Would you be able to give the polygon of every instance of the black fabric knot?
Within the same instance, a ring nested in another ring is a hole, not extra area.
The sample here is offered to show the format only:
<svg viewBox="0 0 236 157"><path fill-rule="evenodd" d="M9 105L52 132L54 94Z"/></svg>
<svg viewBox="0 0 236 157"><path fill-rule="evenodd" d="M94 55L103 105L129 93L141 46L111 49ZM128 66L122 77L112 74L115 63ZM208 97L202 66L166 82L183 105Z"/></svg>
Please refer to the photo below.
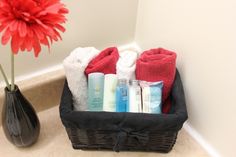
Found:
<svg viewBox="0 0 236 157"><path fill-rule="evenodd" d="M127 139L130 138L136 139L140 145L144 146L149 140L149 137L148 132L130 131L132 130L126 129L122 129L118 132L116 142L113 148L114 151L119 152L122 144L124 144Z"/></svg>

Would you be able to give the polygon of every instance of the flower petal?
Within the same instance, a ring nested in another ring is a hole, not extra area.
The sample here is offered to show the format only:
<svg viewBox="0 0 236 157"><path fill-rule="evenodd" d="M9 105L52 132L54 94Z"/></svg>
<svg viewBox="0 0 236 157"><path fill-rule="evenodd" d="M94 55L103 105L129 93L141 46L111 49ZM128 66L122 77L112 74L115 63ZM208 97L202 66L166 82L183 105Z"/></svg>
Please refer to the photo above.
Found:
<svg viewBox="0 0 236 157"><path fill-rule="evenodd" d="M1 32L5 29L5 25L0 25L0 32Z"/></svg>
<svg viewBox="0 0 236 157"><path fill-rule="evenodd" d="M55 27L62 32L65 32L65 28L62 26L58 24L55 24Z"/></svg>
<svg viewBox="0 0 236 157"><path fill-rule="evenodd" d="M28 36L26 36L24 42L24 44L23 44L27 50L27 51L31 51L33 47L33 38L31 38Z"/></svg>
<svg viewBox="0 0 236 157"><path fill-rule="evenodd" d="M39 42L45 45L49 47L47 48L50 48L50 45L48 39L46 37Z"/></svg>
<svg viewBox="0 0 236 157"><path fill-rule="evenodd" d="M2 41L1 41L3 45L6 45L10 39L11 37L11 33L9 29L7 29L4 33L2 37Z"/></svg>
<svg viewBox="0 0 236 157"><path fill-rule="evenodd" d="M38 38L40 40L44 39L44 34L43 33L38 26L33 26L33 29L32 29Z"/></svg>
<svg viewBox="0 0 236 157"><path fill-rule="evenodd" d="M59 32L55 30L54 31L56 35L56 36L60 38L61 41L62 39L62 38ZM56 41L57 41L57 40L56 39Z"/></svg>
<svg viewBox="0 0 236 157"><path fill-rule="evenodd" d="M26 23L25 23L21 21L20 20L18 29L20 37L25 37L27 34L27 27Z"/></svg>
<svg viewBox="0 0 236 157"><path fill-rule="evenodd" d="M69 12L69 10L65 8L61 8L59 12L59 13L64 14L70 13Z"/></svg>
<svg viewBox="0 0 236 157"><path fill-rule="evenodd" d="M44 10L44 11L39 14L44 15L48 13L57 14L61 8L61 7L65 6L64 5L60 3L56 3L56 4L51 5Z"/></svg>
<svg viewBox="0 0 236 157"><path fill-rule="evenodd" d="M32 27L28 27L27 31L27 35L32 38L34 34L34 33L31 28Z"/></svg>
<svg viewBox="0 0 236 157"><path fill-rule="evenodd" d="M17 20L13 20L9 26L10 30L11 32L12 30L12 32L17 30L18 26L18 21Z"/></svg>
<svg viewBox="0 0 236 157"><path fill-rule="evenodd" d="M19 42L20 44L19 39L17 35L13 35L15 36L12 36L11 44L12 52L15 54L17 54L19 50L20 47Z"/></svg>
<svg viewBox="0 0 236 157"><path fill-rule="evenodd" d="M38 56L41 50L41 47L39 42L38 39L35 38L33 45L35 57L39 57Z"/></svg>

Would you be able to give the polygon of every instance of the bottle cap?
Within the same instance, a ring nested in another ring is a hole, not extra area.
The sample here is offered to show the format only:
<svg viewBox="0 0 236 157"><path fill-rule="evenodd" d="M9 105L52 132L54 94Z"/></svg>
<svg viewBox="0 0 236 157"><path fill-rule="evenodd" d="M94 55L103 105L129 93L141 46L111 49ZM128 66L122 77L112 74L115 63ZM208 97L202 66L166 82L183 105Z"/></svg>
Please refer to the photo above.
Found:
<svg viewBox="0 0 236 157"><path fill-rule="evenodd" d="M129 81L130 85L137 86L139 85L139 81L137 80L131 80Z"/></svg>
<svg viewBox="0 0 236 157"><path fill-rule="evenodd" d="M127 80L125 79L118 79L118 85L126 85L127 84Z"/></svg>

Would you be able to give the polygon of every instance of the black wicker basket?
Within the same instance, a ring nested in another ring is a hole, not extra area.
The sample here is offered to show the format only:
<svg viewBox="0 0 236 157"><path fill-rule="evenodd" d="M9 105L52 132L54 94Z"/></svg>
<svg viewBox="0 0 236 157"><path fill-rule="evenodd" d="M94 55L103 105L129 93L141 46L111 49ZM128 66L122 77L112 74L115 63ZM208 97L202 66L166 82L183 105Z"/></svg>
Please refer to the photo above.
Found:
<svg viewBox="0 0 236 157"><path fill-rule="evenodd" d="M60 115L62 122L65 127L70 140L74 149L109 149L117 152L121 150L142 151L150 151L169 152L172 148L176 141L177 135L183 124L187 119L187 113L183 88L180 76L177 70L171 93L171 99L173 107L172 113L168 114L158 114L136 113L130 113L124 112L120 113L112 112L100 112L78 111L73 111L73 104L72 95L68 87L67 81L65 81L64 89L62 94L60 108Z"/></svg>

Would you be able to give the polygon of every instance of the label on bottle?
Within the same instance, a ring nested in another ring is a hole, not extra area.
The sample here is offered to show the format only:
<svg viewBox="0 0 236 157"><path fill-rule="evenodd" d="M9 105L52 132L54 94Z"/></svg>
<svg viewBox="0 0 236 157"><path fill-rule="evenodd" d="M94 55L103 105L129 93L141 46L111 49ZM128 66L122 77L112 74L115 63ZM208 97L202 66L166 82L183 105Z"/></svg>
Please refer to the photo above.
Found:
<svg viewBox="0 0 236 157"><path fill-rule="evenodd" d="M98 83L96 84L95 85L94 90L94 94L92 98L92 102L90 108L92 110L101 110L102 105L103 101L101 96L102 94L101 95L102 90L101 92L101 87Z"/></svg>
<svg viewBox="0 0 236 157"><path fill-rule="evenodd" d="M116 111L119 112L125 112L127 111L128 101L128 88L125 86L121 86L123 87L117 87L116 94Z"/></svg>
<svg viewBox="0 0 236 157"><path fill-rule="evenodd" d="M135 94L136 98L136 104L137 112L142 112L142 106L141 93L141 89L142 88L138 87L136 89L136 96Z"/></svg>
<svg viewBox="0 0 236 157"><path fill-rule="evenodd" d="M149 113L150 101L150 88L148 87L144 87L143 90L143 94L142 92L143 98L143 112L145 113Z"/></svg>
<svg viewBox="0 0 236 157"><path fill-rule="evenodd" d="M104 74L100 73L91 73L90 75L89 73L88 84L88 107L90 111L102 111L103 109L103 99L104 81ZM83 92L82 90L81 92Z"/></svg>

